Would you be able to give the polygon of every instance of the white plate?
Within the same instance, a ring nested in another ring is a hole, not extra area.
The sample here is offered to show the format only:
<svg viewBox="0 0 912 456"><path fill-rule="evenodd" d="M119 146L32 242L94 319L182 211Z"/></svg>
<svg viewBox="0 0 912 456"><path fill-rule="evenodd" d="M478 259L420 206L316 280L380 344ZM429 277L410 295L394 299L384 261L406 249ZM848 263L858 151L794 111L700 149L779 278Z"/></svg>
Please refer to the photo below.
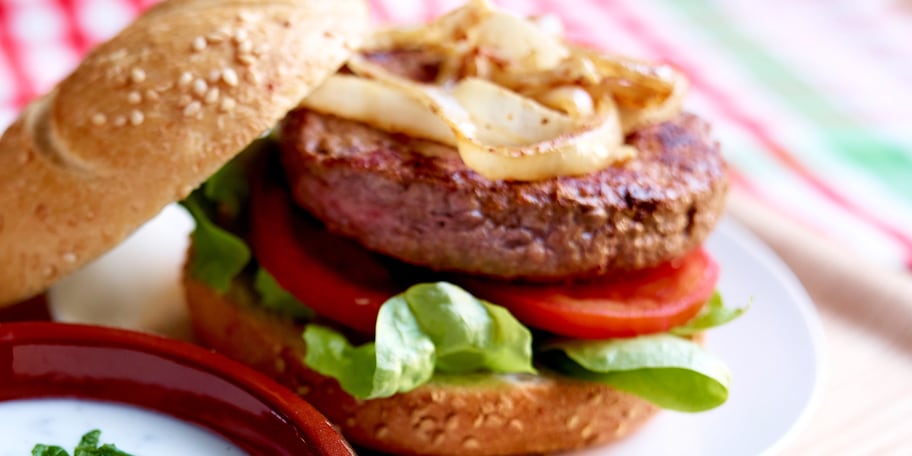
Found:
<svg viewBox="0 0 912 456"><path fill-rule="evenodd" d="M713 411L697 414L663 412L632 437L620 443L579 452L575 456L618 455L697 455L704 456L755 455L776 453L802 425L818 394L822 372L822 329L811 301L799 283L784 264L765 246L733 221L724 219L708 242L708 248L722 265L722 275L719 288L726 302L739 306L751 301L751 310L735 322L708 333L708 349L726 360L734 375L729 402ZM171 206L111 253L57 285L51 292L52 311L59 320L84 321L143 329L174 332L171 325L185 325L177 279L191 223L182 209ZM126 309L124 302L135 303Z"/></svg>

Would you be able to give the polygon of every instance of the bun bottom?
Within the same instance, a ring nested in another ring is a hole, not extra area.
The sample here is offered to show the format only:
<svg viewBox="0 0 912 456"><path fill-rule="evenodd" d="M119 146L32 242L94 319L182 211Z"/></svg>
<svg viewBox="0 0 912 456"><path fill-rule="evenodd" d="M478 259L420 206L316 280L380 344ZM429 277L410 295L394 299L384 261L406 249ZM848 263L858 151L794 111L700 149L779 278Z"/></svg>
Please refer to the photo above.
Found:
<svg viewBox="0 0 912 456"><path fill-rule="evenodd" d="M316 373L303 364L305 345L301 336L302 328L253 304L253 294L239 281L235 281L231 291L223 295L184 275L185 291L194 330L199 342L257 369L297 392L334 423L352 444L379 451L399 454L478 455L505 455L556 452L607 443L629 435L657 413L658 408L642 399L597 383L579 381L550 375L480 375L457 380L437 379L414 390L388 398L360 401L343 392L335 380Z"/></svg>

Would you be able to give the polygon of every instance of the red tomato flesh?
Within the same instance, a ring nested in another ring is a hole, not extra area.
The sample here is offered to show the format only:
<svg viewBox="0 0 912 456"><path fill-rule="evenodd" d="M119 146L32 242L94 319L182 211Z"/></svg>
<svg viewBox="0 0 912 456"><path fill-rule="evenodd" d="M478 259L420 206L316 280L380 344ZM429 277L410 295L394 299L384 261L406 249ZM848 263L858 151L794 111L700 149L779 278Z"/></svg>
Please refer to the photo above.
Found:
<svg viewBox="0 0 912 456"><path fill-rule="evenodd" d="M591 339L625 337L662 332L685 323L698 313L712 294L719 276L719 266L703 249L697 249L684 257L653 268L580 283L550 285L505 283L475 279L465 280L460 284L475 295L508 308L515 317L527 325L569 337Z"/></svg>
<svg viewBox="0 0 912 456"><path fill-rule="evenodd" d="M353 242L330 234L317 223L297 214L290 196L283 186L273 181L267 182L263 179L254 179L251 189L251 222L250 240L257 260L276 280L281 286L305 305L321 315L365 334L374 334L379 307L390 297L402 291L403 287L394 281L390 271L372 254Z"/></svg>
<svg viewBox="0 0 912 456"><path fill-rule="evenodd" d="M567 337L596 339L633 336L664 331L684 323L696 315L712 294L719 275L719 266L705 251L699 249L680 259L646 270L633 272L587 282L568 284L523 284L462 277L442 276L436 278L414 277L414 268L383 259L351 241L330 234L317 223L299 214L283 185L270 179L256 179L252 187L250 240L259 263L288 291L319 314L365 334L374 333L378 309L387 299L419 281L448 280L464 287L478 297L508 308L514 316L527 325Z"/></svg>

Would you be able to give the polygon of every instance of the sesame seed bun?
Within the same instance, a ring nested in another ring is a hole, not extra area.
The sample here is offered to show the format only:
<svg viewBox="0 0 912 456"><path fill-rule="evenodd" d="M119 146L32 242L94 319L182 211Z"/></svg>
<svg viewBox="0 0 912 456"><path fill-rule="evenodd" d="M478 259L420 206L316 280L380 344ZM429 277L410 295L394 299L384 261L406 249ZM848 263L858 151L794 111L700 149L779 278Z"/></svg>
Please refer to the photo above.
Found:
<svg viewBox="0 0 912 456"><path fill-rule="evenodd" d="M93 50L71 74L44 97L30 104L0 139L0 259L0 306L34 294L118 244L121 240L171 202L183 198L256 137L268 129L344 62L367 29L367 8L358 0L331 1L309 0L261 1L172 0L153 8L112 39Z"/></svg>
<svg viewBox="0 0 912 456"><path fill-rule="evenodd" d="M359 401L344 392L335 380L321 375L302 364L306 347L301 335L302 329L287 319L268 312L253 302L255 294L237 278L228 293L219 294L184 271L184 287L195 335L201 343L256 368L294 390L329 418L353 444L386 453L413 455L505 455L550 453L612 442L633 433L658 412L658 408L644 400L600 383L580 381L543 372L539 375L509 375L483 374L448 382L439 378L414 390L387 398Z"/></svg>

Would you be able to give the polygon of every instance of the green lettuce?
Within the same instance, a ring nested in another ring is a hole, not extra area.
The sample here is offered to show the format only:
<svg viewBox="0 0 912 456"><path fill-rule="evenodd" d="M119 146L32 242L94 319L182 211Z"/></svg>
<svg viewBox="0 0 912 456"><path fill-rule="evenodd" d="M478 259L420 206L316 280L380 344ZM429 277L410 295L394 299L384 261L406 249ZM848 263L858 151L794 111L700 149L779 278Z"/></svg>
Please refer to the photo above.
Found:
<svg viewBox="0 0 912 456"><path fill-rule="evenodd" d="M189 211L196 223L195 228L191 235L193 246L193 253L189 267L190 274L193 278L203 282L221 293L227 292L234 277L240 273L251 259L251 252L245 241L215 224L205 209L206 203L198 189L181 203Z"/></svg>
<svg viewBox="0 0 912 456"><path fill-rule="evenodd" d="M232 159L207 180L202 187L203 196L207 200L217 204L220 213L233 219L239 216L247 204L249 197L249 184L248 174L251 164L275 145L273 138L269 136L264 136L254 141L241 153Z"/></svg>
<svg viewBox="0 0 912 456"><path fill-rule="evenodd" d="M307 325L303 335L308 348L304 363L324 375L337 379L344 390L358 399L380 398L411 390L430 380L435 371L457 374L482 371L497 372L536 372L532 365L531 333L503 308L477 299L457 286L445 282L417 284L405 292L390 299L382 305L378 316L375 341L357 347L353 346L339 332L317 325Z"/></svg>
<svg viewBox="0 0 912 456"><path fill-rule="evenodd" d="M543 347L545 362L553 369L571 377L604 383L643 398L663 408L687 412L696 412L711 409L727 401L731 373L722 360L710 354L697 344L686 339L668 334L658 334L625 339L591 341L575 340L552 343Z"/></svg>
<svg viewBox="0 0 912 456"><path fill-rule="evenodd" d="M190 212L197 225L192 235L194 250L194 254L190 264L190 275L222 293L227 291L233 278L237 276L251 260L251 250L243 239L213 222L218 214L218 220L228 222L228 226L235 226L240 219L247 205L249 197L248 173L253 163L275 146L274 139L269 136L263 136L250 144L242 152L227 163L180 203Z"/></svg>
<svg viewBox="0 0 912 456"><path fill-rule="evenodd" d="M260 304L268 309L277 313L299 319L309 319L314 316L314 312L299 301L294 296L279 285L272 275L262 268L258 268L254 276L254 288L260 297Z"/></svg>
<svg viewBox="0 0 912 456"><path fill-rule="evenodd" d="M735 319L743 314L747 310L749 306L737 308L733 308L725 307L719 293L716 291L707 303L696 316L684 325L673 328L670 333L681 336L690 336L727 323Z"/></svg>

